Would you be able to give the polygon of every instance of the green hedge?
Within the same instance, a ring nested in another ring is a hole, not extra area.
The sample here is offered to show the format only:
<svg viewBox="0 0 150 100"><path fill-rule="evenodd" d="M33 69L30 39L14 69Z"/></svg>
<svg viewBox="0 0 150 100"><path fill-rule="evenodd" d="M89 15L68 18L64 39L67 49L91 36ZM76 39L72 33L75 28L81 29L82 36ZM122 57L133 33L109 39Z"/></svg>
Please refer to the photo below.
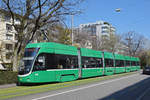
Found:
<svg viewBox="0 0 150 100"><path fill-rule="evenodd" d="M17 81L17 72L9 71L0 71L0 86L1 84L5 84L16 83Z"/></svg>

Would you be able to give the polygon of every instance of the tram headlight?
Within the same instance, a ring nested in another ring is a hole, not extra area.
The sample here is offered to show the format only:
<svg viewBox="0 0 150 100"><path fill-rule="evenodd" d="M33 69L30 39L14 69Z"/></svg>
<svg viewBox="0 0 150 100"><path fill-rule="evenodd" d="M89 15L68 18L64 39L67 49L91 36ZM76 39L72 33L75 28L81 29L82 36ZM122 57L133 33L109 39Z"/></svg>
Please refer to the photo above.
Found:
<svg viewBox="0 0 150 100"><path fill-rule="evenodd" d="M22 81L22 78L19 78L20 81Z"/></svg>
<svg viewBox="0 0 150 100"><path fill-rule="evenodd" d="M30 78L27 78L27 81L30 81Z"/></svg>

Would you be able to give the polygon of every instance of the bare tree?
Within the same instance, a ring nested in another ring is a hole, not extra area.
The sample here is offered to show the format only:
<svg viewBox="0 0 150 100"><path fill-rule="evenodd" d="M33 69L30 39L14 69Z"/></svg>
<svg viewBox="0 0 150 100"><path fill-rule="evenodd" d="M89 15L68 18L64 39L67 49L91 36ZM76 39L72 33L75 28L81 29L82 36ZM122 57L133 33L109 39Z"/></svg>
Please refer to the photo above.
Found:
<svg viewBox="0 0 150 100"><path fill-rule="evenodd" d="M144 47L144 38L145 40L144 36L140 35L137 33L133 31L131 31L126 33L122 36L122 41L124 44L128 49L128 50L127 54L131 56L136 56L137 55L140 50L141 52Z"/></svg>
<svg viewBox="0 0 150 100"><path fill-rule="evenodd" d="M120 41L120 37L118 35L114 34L110 34L108 35L103 35L99 38L96 40L96 42L98 50L106 51L113 52L114 52L118 49L117 46Z"/></svg>
<svg viewBox="0 0 150 100"><path fill-rule="evenodd" d="M117 48L118 44L120 44L120 36L116 34L110 34L110 39L109 43L110 47L110 52L117 52L115 51L119 48Z"/></svg>
<svg viewBox="0 0 150 100"><path fill-rule="evenodd" d="M138 58L139 56L141 63L140 61L140 65L142 66L142 68L148 65L149 67L150 63L150 50L143 50L142 53L141 51L139 55L138 53Z"/></svg>
<svg viewBox="0 0 150 100"><path fill-rule="evenodd" d="M70 33L71 35L71 30L66 27L65 27L61 24L56 24L55 27L54 25L52 29L51 27L46 29L47 30L43 30L43 33L45 33L45 34L41 34L42 31L37 31L37 32L34 39L37 41L35 42L43 42L47 41L47 38L50 39L48 41L53 42L65 44L69 45L73 44L71 42L71 38Z"/></svg>
<svg viewBox="0 0 150 100"><path fill-rule="evenodd" d="M92 38L94 37L90 35L90 33L82 31L77 30L75 31L74 32L74 39L75 43L76 43L80 44L80 47L86 48L88 45L88 43L92 43Z"/></svg>
<svg viewBox="0 0 150 100"><path fill-rule="evenodd" d="M72 43L70 35L71 34L71 30L63 27L61 26L57 26L57 29L59 34L58 39L58 43L60 43L64 44L71 45Z"/></svg>
<svg viewBox="0 0 150 100"><path fill-rule="evenodd" d="M92 49L97 50L107 51L111 52L115 52L118 48L116 47L119 42L120 42L120 38L119 36L112 33L113 34L103 35L101 36L91 35L91 33L86 32L88 31L83 31L77 30L74 32L75 37L74 39L77 44L78 42L81 46L82 47L86 48L87 47L87 43L88 43L92 45Z"/></svg>
<svg viewBox="0 0 150 100"><path fill-rule="evenodd" d="M0 7L9 14L12 18L12 24L15 29L17 33L18 41L15 46L14 53L14 60L13 67L15 71L17 70L16 67L18 59L18 55L20 55L23 48L22 47L32 40L36 33L36 32L44 29L44 30L46 29L45 25L53 26L54 23L57 22L61 21L64 15L67 15L72 13L73 11L75 14L76 10L74 7L75 6L81 2L82 0L43 0L0 0L1 4ZM17 24L15 22L16 18L21 23Z"/></svg>
<svg viewBox="0 0 150 100"><path fill-rule="evenodd" d="M2 40L0 43L0 62L3 63L4 63L4 54L3 56L4 50L4 45Z"/></svg>

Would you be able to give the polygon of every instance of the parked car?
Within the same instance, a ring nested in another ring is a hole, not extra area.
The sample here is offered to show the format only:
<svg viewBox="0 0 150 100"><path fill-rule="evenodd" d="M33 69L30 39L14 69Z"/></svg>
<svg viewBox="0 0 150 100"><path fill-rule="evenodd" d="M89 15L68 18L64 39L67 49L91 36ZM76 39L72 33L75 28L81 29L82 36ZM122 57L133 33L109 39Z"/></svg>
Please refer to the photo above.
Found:
<svg viewBox="0 0 150 100"><path fill-rule="evenodd" d="M147 66L143 68L143 74L150 74L150 66Z"/></svg>

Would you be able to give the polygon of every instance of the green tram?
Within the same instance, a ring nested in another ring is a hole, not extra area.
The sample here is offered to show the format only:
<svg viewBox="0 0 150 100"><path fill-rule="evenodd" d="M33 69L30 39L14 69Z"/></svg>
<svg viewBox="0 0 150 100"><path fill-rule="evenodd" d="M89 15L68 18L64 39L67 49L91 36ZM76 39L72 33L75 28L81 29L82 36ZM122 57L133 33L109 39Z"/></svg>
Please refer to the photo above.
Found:
<svg viewBox="0 0 150 100"><path fill-rule="evenodd" d="M23 59L21 61L18 74L18 82L21 83L36 83L57 82L62 82L76 80L80 78L85 78L98 76L109 75L140 70L140 67L139 58L121 55L122 54L115 54L108 52L97 51L95 50L84 48L75 48L77 47L62 44L50 42L45 42L47 43L31 43L26 46Z"/></svg>

